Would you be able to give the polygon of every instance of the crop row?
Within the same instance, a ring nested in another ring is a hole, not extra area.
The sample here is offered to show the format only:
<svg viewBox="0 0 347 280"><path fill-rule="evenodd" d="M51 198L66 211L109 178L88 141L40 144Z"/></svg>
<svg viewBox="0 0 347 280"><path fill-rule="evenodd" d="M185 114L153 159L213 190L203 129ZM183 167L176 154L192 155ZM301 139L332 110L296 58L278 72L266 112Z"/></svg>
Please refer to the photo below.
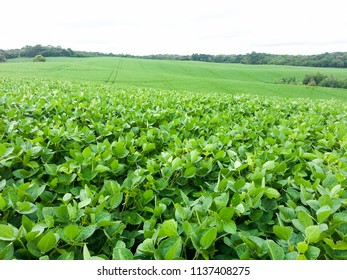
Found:
<svg viewBox="0 0 347 280"><path fill-rule="evenodd" d="M315 101L304 99L263 98L258 96L175 92L130 88L125 89L97 84L34 80L17 80L1 79L0 84L0 259L336 259L347 259L347 105L333 101Z"/></svg>

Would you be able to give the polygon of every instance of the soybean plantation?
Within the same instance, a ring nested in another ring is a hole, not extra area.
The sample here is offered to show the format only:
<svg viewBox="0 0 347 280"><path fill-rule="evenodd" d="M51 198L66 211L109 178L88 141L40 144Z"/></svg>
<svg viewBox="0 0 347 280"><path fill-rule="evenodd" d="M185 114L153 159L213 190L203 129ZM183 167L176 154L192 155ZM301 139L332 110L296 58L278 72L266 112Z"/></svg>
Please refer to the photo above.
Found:
<svg viewBox="0 0 347 280"><path fill-rule="evenodd" d="M208 259L347 259L347 104L336 100L292 99L241 94L215 93L121 87L107 84L33 79L0 78L0 259L62 260L93 259L185 259L189 260Z"/></svg>

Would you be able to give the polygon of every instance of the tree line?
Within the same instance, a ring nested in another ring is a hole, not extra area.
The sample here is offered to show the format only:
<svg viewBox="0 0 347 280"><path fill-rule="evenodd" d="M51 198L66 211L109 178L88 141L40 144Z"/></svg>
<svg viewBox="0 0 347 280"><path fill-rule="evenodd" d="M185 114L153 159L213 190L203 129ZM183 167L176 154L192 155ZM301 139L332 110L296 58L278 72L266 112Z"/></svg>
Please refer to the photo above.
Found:
<svg viewBox="0 0 347 280"><path fill-rule="evenodd" d="M281 55L262 53L253 52L246 54L234 54L226 55L222 54L218 55L202 54L195 53L191 55L159 54L139 56L128 54L120 54L80 51L75 51L70 48L65 49L61 47L35 45L37 46L26 46L20 49L0 50L0 61L4 62L8 59L20 57L28 57L32 58L37 55L41 55L47 57L88 57L103 56L126 57L163 60L173 60L196 61L222 63L234 63L259 65L257 64L280 65L303 66L318 67L324 67L347 68L347 52L338 52L326 53L315 55Z"/></svg>
<svg viewBox="0 0 347 280"><path fill-rule="evenodd" d="M29 58L33 58L37 55L41 55L45 57L85 57L106 56L114 56L113 54L109 54L98 52L79 51L75 51L70 48L65 49L59 46L55 47L56 46L48 46L36 45L34 46L26 46L20 49L0 50L0 57L2 56L3 60L24 57Z"/></svg>

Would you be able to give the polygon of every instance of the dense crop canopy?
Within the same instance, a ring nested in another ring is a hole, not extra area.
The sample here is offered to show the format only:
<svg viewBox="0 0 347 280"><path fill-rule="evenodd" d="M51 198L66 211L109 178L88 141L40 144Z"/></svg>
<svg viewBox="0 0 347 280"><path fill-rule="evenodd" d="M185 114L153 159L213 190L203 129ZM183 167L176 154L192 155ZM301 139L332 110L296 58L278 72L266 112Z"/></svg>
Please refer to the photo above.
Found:
<svg viewBox="0 0 347 280"><path fill-rule="evenodd" d="M207 94L137 89L118 89L97 84L5 79L0 81L0 259L239 259L347 259L347 105L332 101L314 101L306 99L265 98L245 95Z"/></svg>

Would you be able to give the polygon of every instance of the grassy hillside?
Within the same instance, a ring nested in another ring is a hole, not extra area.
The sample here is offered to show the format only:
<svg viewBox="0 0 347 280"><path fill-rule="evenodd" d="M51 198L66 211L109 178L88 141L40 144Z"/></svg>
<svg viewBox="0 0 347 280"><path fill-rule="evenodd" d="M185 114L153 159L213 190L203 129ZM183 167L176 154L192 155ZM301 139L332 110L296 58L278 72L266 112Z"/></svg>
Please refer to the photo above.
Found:
<svg viewBox="0 0 347 280"><path fill-rule="evenodd" d="M97 58L48 58L47 63L32 63L30 59L14 59L0 65L0 75L10 77L38 77L57 80L70 80L89 81L113 84L123 87L147 87L168 90L178 90L208 92L243 93L262 95L293 97L328 98L347 100L347 90L277 84L273 83L282 77L295 76L299 82L307 74L319 71L328 74L332 74L338 78L345 78L347 74L347 69L317 68L303 67L256 65L224 64L207 63L203 62L150 60L127 58L115 58L99 57Z"/></svg>

